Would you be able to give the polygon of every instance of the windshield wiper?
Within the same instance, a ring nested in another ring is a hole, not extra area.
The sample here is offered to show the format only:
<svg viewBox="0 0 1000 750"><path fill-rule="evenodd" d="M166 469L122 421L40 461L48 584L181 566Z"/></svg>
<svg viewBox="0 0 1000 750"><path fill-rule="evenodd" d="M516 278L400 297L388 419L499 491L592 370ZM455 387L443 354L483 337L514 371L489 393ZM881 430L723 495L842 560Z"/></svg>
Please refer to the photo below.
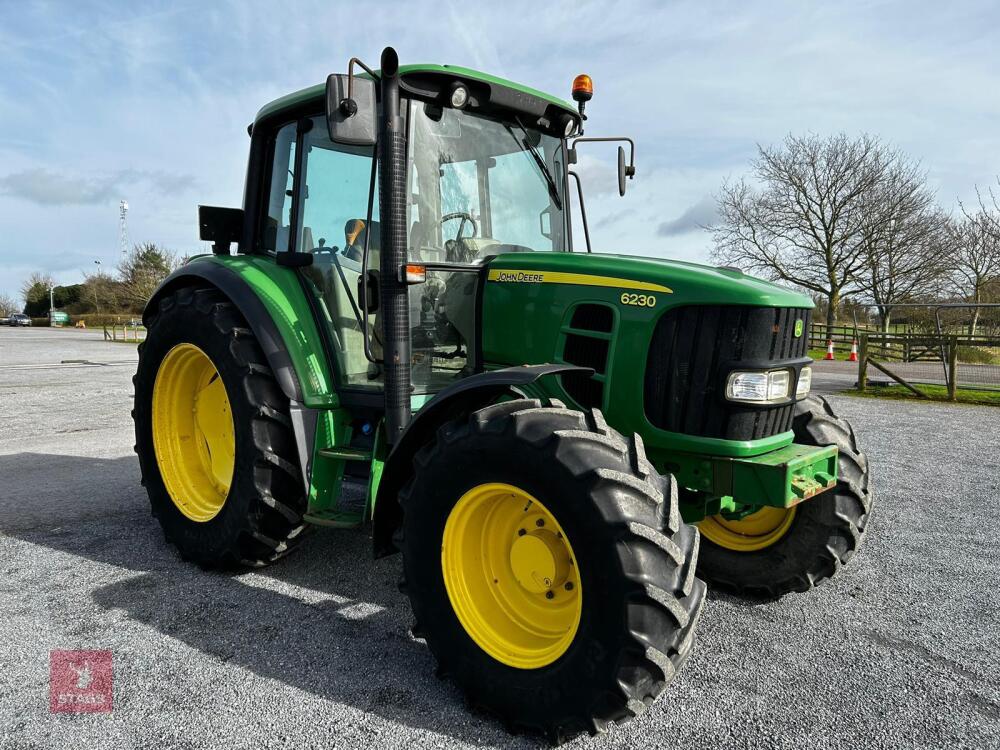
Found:
<svg viewBox="0 0 1000 750"><path fill-rule="evenodd" d="M518 139L509 124L504 123L503 125L508 132L521 147L523 151L529 153L546 182L550 196L557 209L562 210L562 206L557 187L553 177L544 160L533 145L529 142L527 132L519 118L514 118L524 135L524 139Z"/></svg>

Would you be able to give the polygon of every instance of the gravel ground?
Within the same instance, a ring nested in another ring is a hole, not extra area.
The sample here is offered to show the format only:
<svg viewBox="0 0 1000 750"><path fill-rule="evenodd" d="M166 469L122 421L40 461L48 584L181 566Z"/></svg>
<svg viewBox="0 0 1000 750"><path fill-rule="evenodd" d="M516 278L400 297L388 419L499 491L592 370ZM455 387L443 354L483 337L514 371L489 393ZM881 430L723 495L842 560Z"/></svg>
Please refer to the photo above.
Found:
<svg viewBox="0 0 1000 750"><path fill-rule="evenodd" d="M0 329L0 748L177 747L192 748L331 747L540 747L537 738L511 737L492 720L467 713L455 688L434 679L427 647L408 636L409 606L396 590L398 557L372 562L365 532L317 531L298 553L270 569L238 575L207 574L179 561L150 516L132 449L130 411L134 347L102 343L92 332ZM998 475L982 464L997 440L995 409L834 397L833 403L855 426L872 460L879 493L867 545L839 577L809 593L763 604L712 594L702 618L698 647L684 671L647 715L600 738L576 740L571 747L635 746L665 748L1000 747L1000 591L994 582L1000 562L1000 536L979 515L1000 493ZM106 714L50 714L48 704L50 649L110 649L114 655L114 711ZM107 364L59 364L72 358Z"/></svg>

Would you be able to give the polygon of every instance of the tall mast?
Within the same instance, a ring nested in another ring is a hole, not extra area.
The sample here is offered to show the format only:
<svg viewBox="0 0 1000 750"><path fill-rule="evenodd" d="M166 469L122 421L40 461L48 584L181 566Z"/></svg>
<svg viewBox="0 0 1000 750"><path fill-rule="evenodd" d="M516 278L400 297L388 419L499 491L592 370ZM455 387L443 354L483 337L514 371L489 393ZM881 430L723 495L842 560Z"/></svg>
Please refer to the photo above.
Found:
<svg viewBox="0 0 1000 750"><path fill-rule="evenodd" d="M127 200L120 200L120 249L122 256L127 255L128 251L127 213L129 208Z"/></svg>

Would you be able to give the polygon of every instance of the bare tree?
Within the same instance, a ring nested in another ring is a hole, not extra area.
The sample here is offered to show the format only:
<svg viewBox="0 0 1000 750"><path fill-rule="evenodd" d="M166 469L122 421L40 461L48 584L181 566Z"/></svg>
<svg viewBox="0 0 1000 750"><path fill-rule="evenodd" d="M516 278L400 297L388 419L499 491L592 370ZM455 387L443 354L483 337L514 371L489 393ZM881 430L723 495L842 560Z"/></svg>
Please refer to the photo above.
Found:
<svg viewBox="0 0 1000 750"><path fill-rule="evenodd" d="M16 300L11 296L7 294L0 294L0 317L6 318L20 310L20 306Z"/></svg>
<svg viewBox="0 0 1000 750"><path fill-rule="evenodd" d="M117 311L121 305L121 284L107 274L101 271L85 275L84 288L81 298L86 304L93 304L95 312L99 314Z"/></svg>
<svg viewBox="0 0 1000 750"><path fill-rule="evenodd" d="M823 296L827 301L827 326L834 323L840 301L866 263L860 238L864 225L864 211L869 194L883 180L887 164L897 156L874 136L865 135L852 139L843 134L827 137L789 135L779 147L758 147L758 156L752 166L752 176L761 189L754 189L744 180L724 185L718 198L720 219L714 230L716 259L780 281L786 281Z"/></svg>
<svg viewBox="0 0 1000 750"><path fill-rule="evenodd" d="M135 246L121 261L118 268L123 296L123 302L136 310L142 309L158 286L177 265L177 260L174 254L152 243L145 243Z"/></svg>
<svg viewBox="0 0 1000 750"><path fill-rule="evenodd" d="M995 188L991 186L985 192L977 186L976 190L978 201L978 208L975 219L982 225L982 230L1000 241L1000 196ZM965 218L970 218L969 213L962 204L962 211ZM1000 176L997 180L998 188L1000 188Z"/></svg>
<svg viewBox="0 0 1000 750"><path fill-rule="evenodd" d="M916 301L940 294L950 270L948 252L948 217L936 206L935 199L918 164L896 154L886 161L883 176L864 196L861 229L859 239L864 263L858 274L858 288L877 306L883 331L888 331L894 305Z"/></svg>
<svg viewBox="0 0 1000 750"><path fill-rule="evenodd" d="M953 269L953 279L956 290L966 301L973 303L987 302L987 292L1000 278L1000 230L1000 214L990 209L981 196L979 209L974 212L963 209L963 217L952 224L951 235L952 245L950 259ZM969 330L971 337L976 335L980 314L980 309L973 309Z"/></svg>

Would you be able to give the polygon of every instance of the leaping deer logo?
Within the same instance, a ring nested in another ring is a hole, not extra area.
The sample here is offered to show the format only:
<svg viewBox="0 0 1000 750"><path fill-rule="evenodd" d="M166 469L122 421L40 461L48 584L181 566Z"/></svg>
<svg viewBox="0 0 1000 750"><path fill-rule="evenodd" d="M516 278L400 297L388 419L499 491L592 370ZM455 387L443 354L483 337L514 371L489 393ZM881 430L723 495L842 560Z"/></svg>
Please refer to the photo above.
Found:
<svg viewBox="0 0 1000 750"><path fill-rule="evenodd" d="M71 663L69 665L76 675L76 687L81 690L87 689L91 684L93 680L90 663L85 661L81 668Z"/></svg>

